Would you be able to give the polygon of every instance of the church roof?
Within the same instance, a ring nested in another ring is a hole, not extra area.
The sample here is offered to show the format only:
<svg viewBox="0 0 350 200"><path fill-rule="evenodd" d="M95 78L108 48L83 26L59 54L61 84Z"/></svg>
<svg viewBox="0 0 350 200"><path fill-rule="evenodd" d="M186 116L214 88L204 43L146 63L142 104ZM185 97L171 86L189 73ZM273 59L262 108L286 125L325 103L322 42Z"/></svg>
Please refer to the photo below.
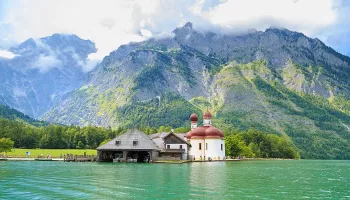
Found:
<svg viewBox="0 0 350 200"><path fill-rule="evenodd" d="M159 150L159 148L151 139L151 138L141 131L136 129L131 129L133 130L130 130L124 134L120 135L103 145L97 148L97 150ZM120 141L120 143L116 145L116 141ZM137 141L137 145L134 145L134 141Z"/></svg>
<svg viewBox="0 0 350 200"><path fill-rule="evenodd" d="M202 127L198 127L188 132L186 136L188 138L186 139L199 138L224 138L224 136L223 132L219 129L213 126L200 126Z"/></svg>

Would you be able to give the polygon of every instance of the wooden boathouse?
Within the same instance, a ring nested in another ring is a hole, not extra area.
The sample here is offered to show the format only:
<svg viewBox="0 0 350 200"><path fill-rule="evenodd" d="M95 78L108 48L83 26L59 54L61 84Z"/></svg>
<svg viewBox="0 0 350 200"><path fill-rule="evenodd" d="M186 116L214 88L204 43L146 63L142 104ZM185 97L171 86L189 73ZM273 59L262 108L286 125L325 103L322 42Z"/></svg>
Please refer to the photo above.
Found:
<svg viewBox="0 0 350 200"><path fill-rule="evenodd" d="M117 137L103 145L97 148L97 161L104 162L147 162L151 161L153 157L158 157L160 149L157 146L146 134L141 131L136 129L133 129Z"/></svg>

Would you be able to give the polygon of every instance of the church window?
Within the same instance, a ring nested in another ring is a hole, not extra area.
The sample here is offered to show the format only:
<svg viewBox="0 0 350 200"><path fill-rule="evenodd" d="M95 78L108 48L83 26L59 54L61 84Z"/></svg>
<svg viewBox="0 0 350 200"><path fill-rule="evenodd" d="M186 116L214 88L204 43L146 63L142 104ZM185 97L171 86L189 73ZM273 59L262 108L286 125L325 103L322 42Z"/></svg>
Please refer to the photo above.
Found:
<svg viewBox="0 0 350 200"><path fill-rule="evenodd" d="M203 149L202 148L202 143L199 143L199 150Z"/></svg>

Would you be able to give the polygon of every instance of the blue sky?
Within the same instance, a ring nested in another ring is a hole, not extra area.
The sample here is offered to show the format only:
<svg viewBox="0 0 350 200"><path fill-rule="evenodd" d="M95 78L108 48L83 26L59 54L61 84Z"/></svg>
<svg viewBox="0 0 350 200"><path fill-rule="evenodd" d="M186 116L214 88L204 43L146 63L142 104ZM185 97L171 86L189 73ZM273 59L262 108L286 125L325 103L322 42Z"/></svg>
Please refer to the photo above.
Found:
<svg viewBox="0 0 350 200"><path fill-rule="evenodd" d="M350 55L350 0L344 0L175 0L121 0L117 1L111 0L98 1L86 0L35 0L31 1L19 0L0 0L0 53L13 46L29 38L37 38L59 33L71 33L85 39L89 39L95 42L99 51L90 58L100 59L123 44L133 41L141 41L151 37L167 36L175 27L183 25L189 21L193 22L195 28L201 30L209 30L222 33L232 33L254 28L262 31L270 27L282 27L301 32L312 38L317 37L331 47L344 54Z"/></svg>

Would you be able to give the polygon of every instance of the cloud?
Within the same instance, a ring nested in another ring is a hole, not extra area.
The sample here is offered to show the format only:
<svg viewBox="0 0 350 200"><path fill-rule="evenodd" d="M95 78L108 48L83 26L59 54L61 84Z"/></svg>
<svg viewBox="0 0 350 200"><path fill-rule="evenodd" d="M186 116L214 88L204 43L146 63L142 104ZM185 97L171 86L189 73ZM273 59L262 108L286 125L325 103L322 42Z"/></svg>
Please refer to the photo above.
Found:
<svg viewBox="0 0 350 200"><path fill-rule="evenodd" d="M33 63L32 68L38 68L41 73L45 73L49 71L51 69L55 68L59 68L61 65L61 61L56 58L55 56L49 55L45 55L41 54L37 60Z"/></svg>
<svg viewBox="0 0 350 200"><path fill-rule="evenodd" d="M80 66L83 72L88 72L92 70L101 60L98 54L96 53L92 53L87 56L87 58L81 58L76 52L74 47L72 46L66 48L62 51L65 53L69 53L75 61L76 62L78 66ZM59 54L62 52L55 52Z"/></svg>
<svg viewBox="0 0 350 200"><path fill-rule="evenodd" d="M97 59L98 58L93 58L93 56L90 56L92 54L90 54L87 60L85 61L83 65L82 64L83 70L84 72L88 72L92 70L92 68L93 70L95 66L100 63L101 60L99 58Z"/></svg>
<svg viewBox="0 0 350 200"><path fill-rule="evenodd" d="M228 1L217 6L204 13L198 13L208 19L208 21L228 29L240 29L255 28L259 30L263 30L272 26L281 27L303 32L310 35L314 34L321 30L321 29L333 24L336 20L336 12L333 8L333 0L327 0L266 0L262 1L250 0L231 0L233 1Z"/></svg>
<svg viewBox="0 0 350 200"><path fill-rule="evenodd" d="M17 55L9 51L5 50L0 50L0 58L11 59L17 56Z"/></svg>
<svg viewBox="0 0 350 200"><path fill-rule="evenodd" d="M92 70L96 65L100 63L101 59L100 58L96 53L91 53L93 54L89 54L87 59L81 59L77 54L73 54L73 58L76 60L77 64L81 67L83 72L88 72Z"/></svg>
<svg viewBox="0 0 350 200"><path fill-rule="evenodd" d="M254 28L263 30L271 26L283 27L293 30L302 32L310 36L316 36L328 27L338 23L338 10L334 5L341 0L175 0L122 0L118 1L112 0L97 1L87 0L63 1L59 0L53 1L42 0L30 1L10 1L11 6L7 6L6 12L0 20L0 24L7 24L7 28L0 36L10 41L20 42L32 37L41 37L50 35L54 33L70 33L75 34L84 39L89 39L95 42L99 50L94 56L100 59L123 44L133 41L141 41L153 36L169 34L175 27L183 25L189 21L193 22L195 28L201 30L213 30L228 33Z"/></svg>
<svg viewBox="0 0 350 200"><path fill-rule="evenodd" d="M326 29L323 30L321 34L317 36L328 45L332 46L336 50L349 56L350 56L350 23L349 19L350 1L338 1L338 2L334 7L337 11L338 15L338 19L336 23Z"/></svg>

